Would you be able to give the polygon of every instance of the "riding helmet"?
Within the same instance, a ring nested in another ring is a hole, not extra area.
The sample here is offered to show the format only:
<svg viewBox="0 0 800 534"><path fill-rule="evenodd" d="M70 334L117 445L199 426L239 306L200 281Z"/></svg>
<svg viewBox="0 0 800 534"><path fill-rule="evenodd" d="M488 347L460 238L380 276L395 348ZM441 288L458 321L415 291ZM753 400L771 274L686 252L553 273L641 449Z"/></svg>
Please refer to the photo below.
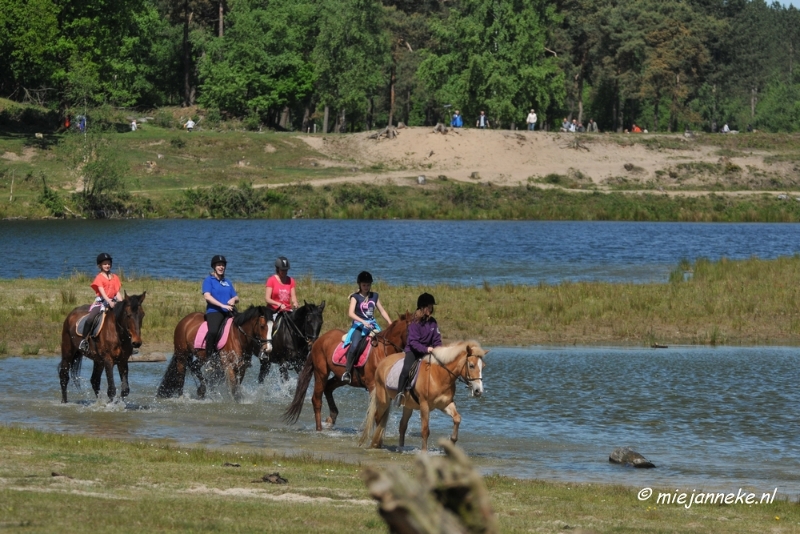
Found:
<svg viewBox="0 0 800 534"><path fill-rule="evenodd" d="M432 305L436 305L434 297L430 294L426 292L419 295L417 302L417 309L421 309Z"/></svg>
<svg viewBox="0 0 800 534"><path fill-rule="evenodd" d="M373 282L373 278L371 274L367 271L363 271L358 274L357 278L357 282L358 284L365 283L371 283Z"/></svg>
<svg viewBox="0 0 800 534"><path fill-rule="evenodd" d="M104 252L104 253L99 254L97 257L97 265L99 265L106 261L113 262L112 258L109 254Z"/></svg>
<svg viewBox="0 0 800 534"><path fill-rule="evenodd" d="M289 270L290 266L289 260L285 257L282 256L277 258L275 262L275 266L277 270Z"/></svg>
<svg viewBox="0 0 800 534"><path fill-rule="evenodd" d="M211 267L214 268L216 264L221 263L224 265L228 265L225 257L221 255L215 255L211 260Z"/></svg>

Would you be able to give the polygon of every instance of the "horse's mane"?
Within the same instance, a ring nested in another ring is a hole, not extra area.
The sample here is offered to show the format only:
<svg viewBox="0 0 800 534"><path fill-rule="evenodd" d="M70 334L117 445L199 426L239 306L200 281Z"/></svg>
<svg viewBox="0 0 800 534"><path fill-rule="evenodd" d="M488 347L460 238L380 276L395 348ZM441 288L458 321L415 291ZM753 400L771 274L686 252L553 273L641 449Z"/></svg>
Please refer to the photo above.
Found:
<svg viewBox="0 0 800 534"><path fill-rule="evenodd" d="M463 353L466 351L468 346L472 348L472 354L479 357L483 357L483 351L478 342L473 340L468 341L463 341L444 346L434 348L433 351L435 358L429 356L427 357L428 361L432 361L440 365L445 365L454 361Z"/></svg>
<svg viewBox="0 0 800 534"><path fill-rule="evenodd" d="M244 311L237 314L234 320L234 324L241 326L253 319L266 315L266 310L264 306L256 306L252 305Z"/></svg>

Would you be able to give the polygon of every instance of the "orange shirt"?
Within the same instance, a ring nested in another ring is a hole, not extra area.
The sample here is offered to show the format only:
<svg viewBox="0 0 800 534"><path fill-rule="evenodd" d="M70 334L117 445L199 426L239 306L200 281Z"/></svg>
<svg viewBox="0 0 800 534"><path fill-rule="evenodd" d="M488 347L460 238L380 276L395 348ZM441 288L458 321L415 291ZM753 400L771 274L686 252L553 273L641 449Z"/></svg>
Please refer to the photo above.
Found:
<svg viewBox="0 0 800 534"><path fill-rule="evenodd" d="M117 275L112 274L110 279L107 278L105 274L101 272L96 277L90 286L95 292L98 297L102 297L99 291L100 286L104 289L106 295L109 299L113 299L119 292L121 288L121 283Z"/></svg>

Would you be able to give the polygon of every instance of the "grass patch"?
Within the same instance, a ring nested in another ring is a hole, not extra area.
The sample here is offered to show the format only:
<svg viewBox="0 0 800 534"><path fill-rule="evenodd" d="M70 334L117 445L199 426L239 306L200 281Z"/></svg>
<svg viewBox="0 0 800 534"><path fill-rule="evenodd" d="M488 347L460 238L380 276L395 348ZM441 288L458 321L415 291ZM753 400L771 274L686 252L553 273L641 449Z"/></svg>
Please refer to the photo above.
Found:
<svg viewBox="0 0 800 534"><path fill-rule="evenodd" d="M21 428L0 427L0 444L5 452L0 459L0 494L3 498L0 519L4 527L34 532L81 532L107 530L120 532L387 532L361 479L362 466L301 456L289 457L260 453L176 447L161 441L129 442L76 435L59 435ZM691 506L656 504L656 497L639 502L636 488L608 485L549 482L488 475L484 480L502 532L590 531L595 532L730 532L733 524L737 533L792 532L800 519L800 507L778 496L774 503L754 505L701 505ZM256 484L251 481L276 470L289 481L286 485ZM410 470L411 458L393 456L390 461ZM655 489L655 494L675 492L674 488ZM222 466L226 462L241 464L239 468Z"/></svg>
<svg viewBox="0 0 800 534"><path fill-rule="evenodd" d="M396 286L378 282L375 287L392 317L414 308L416 295L427 290L447 304L437 307L436 315L446 341L475 338L485 344L517 345L570 343L649 344L653 338L663 343L716 344L800 344L800 312L796 312L800 296L800 255L767 261L756 259L711 262L701 259L691 264L683 260L669 278L668 284L620 284L589 282L528 286L485 283L477 287L451 286ZM64 303L60 291L73 292L78 303L88 302L94 297L88 281L76 277L54 280L30 279L0 280L0 338L7 344L5 353L33 355L41 348L58 350L62 322L74 305ZM171 351L173 328L186 313L203 310L197 282L138 278L134 281L124 280L124 290L138 294L147 289L146 314L143 325L143 351ZM351 285L335 284L306 277L298 279L298 298L312 302L327 301L324 330L347 327L347 296L352 290ZM263 284L236 284L243 306L263 303ZM18 304L30 296L31 303L18 310Z"/></svg>

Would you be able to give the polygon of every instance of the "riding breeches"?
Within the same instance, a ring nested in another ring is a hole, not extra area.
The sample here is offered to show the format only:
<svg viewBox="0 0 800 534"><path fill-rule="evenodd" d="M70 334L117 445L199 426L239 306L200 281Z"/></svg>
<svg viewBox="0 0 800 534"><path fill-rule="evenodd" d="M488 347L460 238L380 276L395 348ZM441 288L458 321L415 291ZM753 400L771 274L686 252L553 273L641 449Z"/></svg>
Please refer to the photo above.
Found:
<svg viewBox="0 0 800 534"><path fill-rule="evenodd" d="M220 335L221 326L223 325L227 315L219 312L212 312L204 314L207 323L208 329L206 336L206 352L209 356L212 353L217 351L217 346Z"/></svg>

